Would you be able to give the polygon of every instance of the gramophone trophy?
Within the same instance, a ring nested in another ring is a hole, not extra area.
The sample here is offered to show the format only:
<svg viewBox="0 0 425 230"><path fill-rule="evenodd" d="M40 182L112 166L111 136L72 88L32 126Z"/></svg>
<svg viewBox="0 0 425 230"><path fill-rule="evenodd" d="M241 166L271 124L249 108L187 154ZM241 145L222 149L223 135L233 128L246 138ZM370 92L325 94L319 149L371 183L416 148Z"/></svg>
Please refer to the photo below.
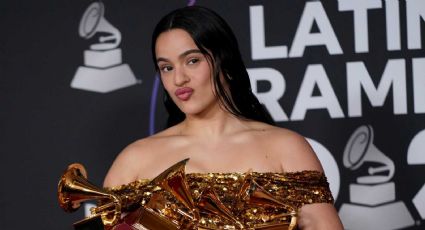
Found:
<svg viewBox="0 0 425 230"><path fill-rule="evenodd" d="M356 183L352 183L349 188L350 203L344 203L339 210L339 215L346 229L397 229L407 227L413 225L414 221L403 201L396 201L395 192L395 183L390 181L394 175L395 169L394 162L372 144L374 139L372 126L361 126L352 134L344 150L343 161L345 167L351 170L356 170L363 166L370 165L367 171L368 175L358 177Z"/></svg>
<svg viewBox="0 0 425 230"><path fill-rule="evenodd" d="M122 211L122 207L126 205L126 200L137 200L137 197L121 197L113 193L97 187L87 180L87 174L85 168L79 163L70 164L60 179L58 185L58 199L60 207L67 212L73 212L77 210L83 202L91 200L102 201L102 205L95 207L90 210L91 216L73 224L76 230L136 230L140 229L147 230L154 230L158 229L169 230L175 230L182 229L176 221L172 222L156 211L164 208L163 203L164 197L153 195L148 203L143 207L135 211L128 214L125 218L121 218ZM184 216L190 218L187 222L192 223L199 218L199 213L195 206L185 181L185 175L184 168L188 159L186 159L175 164L153 179L150 186L159 186L173 194L178 200L186 206L190 213L184 213ZM191 226L184 226L187 230ZM180 214L185 211L179 210Z"/></svg>
<svg viewBox="0 0 425 230"><path fill-rule="evenodd" d="M70 165L60 179L58 186L58 201L62 209L68 212L75 212L81 205L81 203L90 200L100 200L102 199L110 201L104 205L91 209L92 214L93 215L85 219L74 224L74 228L77 230L97 230L104 229L104 225L111 225L116 224L121 214L121 201L119 197L93 185L87 179L87 174L84 167L80 164L76 163Z"/></svg>
<svg viewBox="0 0 425 230"><path fill-rule="evenodd" d="M191 194L184 169L188 158L175 164L150 181L142 187L138 187L139 191L129 195L116 193L112 190L106 190L95 186L88 181L84 167L78 163L70 165L61 177L58 186L58 200L61 207L68 212L72 212L78 209L83 202L90 200L98 200L98 206L91 208L91 216L74 224L75 230L101 230L179 230L184 229L189 230L210 230L212 229L198 224L201 222L200 213L207 214L229 222L235 227L230 229L243 229L272 230L276 229L289 230L294 230L297 223L297 212L295 208L282 202L279 198L275 197L262 187L248 174L244 179L235 200L237 208L241 202L250 205L274 208L283 208L288 211L272 217L277 219L282 218L287 219L288 223L267 223L255 224L249 228L243 225L232 210L221 202L219 197L214 189L210 187L203 191L196 200ZM150 197L144 205L140 205L144 191L149 191ZM176 199L174 205L170 205L166 194L170 194ZM128 212L127 208L134 204L139 204L137 209ZM155 190L165 192L151 192ZM175 207L177 203L181 205Z"/></svg>
<svg viewBox="0 0 425 230"><path fill-rule="evenodd" d="M96 34L100 35L96 44L92 44L89 49L84 51L84 66L79 67L71 83L72 88L103 93L109 92L139 83L128 65L122 63L122 53L120 48L117 48L121 40L121 35L118 29L111 25L104 17L104 6L102 2L93 2L86 10L80 22L79 29L79 35L86 39L92 38Z"/></svg>

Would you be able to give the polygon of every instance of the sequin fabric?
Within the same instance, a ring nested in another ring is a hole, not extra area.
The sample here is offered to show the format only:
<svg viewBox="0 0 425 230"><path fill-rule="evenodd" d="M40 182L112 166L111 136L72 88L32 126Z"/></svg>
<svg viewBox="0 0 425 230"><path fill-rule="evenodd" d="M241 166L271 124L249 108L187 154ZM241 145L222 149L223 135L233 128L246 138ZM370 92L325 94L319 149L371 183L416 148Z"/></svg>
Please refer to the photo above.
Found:
<svg viewBox="0 0 425 230"><path fill-rule="evenodd" d="M201 211L195 222L182 213L190 213L189 209L183 205L169 192L157 185L150 183L150 180L139 180L129 184L107 189L109 191L120 196L123 202L124 211L130 212L138 208L147 205L152 197L163 197L161 207L158 209L161 215L176 223L187 223L182 229L261 229L262 225L266 229L273 229L266 226L273 226L288 225L296 215L297 211L305 204L318 203L333 203L333 198L326 178L323 173L315 171L302 171L300 172L276 173L260 173L256 172L244 173L192 173L186 174L184 179L188 186L190 194L194 202ZM212 211L205 207L205 198L207 193L220 203L211 206L219 206ZM250 191L249 198L245 191ZM248 190L242 187L249 185ZM248 177L251 182L246 184Z"/></svg>

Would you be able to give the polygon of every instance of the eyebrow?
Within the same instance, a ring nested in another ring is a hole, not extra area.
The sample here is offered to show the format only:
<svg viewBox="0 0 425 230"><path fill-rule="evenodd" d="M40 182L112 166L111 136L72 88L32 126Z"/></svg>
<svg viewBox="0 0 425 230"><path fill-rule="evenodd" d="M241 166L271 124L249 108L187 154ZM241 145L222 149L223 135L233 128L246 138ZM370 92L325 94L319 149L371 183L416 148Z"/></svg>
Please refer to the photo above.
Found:
<svg viewBox="0 0 425 230"><path fill-rule="evenodd" d="M181 59L190 54L195 53L203 53L198 49L192 49L188 50L184 52L179 55L179 59ZM163 61L168 62L169 60L169 59L161 57L157 58L157 63L161 61Z"/></svg>

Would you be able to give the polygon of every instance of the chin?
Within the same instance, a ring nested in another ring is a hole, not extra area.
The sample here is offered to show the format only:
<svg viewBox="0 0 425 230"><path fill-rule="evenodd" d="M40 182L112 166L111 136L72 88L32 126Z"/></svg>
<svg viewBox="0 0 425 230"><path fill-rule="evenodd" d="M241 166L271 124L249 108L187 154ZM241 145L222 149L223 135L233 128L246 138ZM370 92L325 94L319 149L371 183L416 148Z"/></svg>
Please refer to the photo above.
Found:
<svg viewBox="0 0 425 230"><path fill-rule="evenodd" d="M179 107L179 109L186 115L194 115L198 114L202 112L202 110L198 108L192 108L185 106Z"/></svg>
<svg viewBox="0 0 425 230"><path fill-rule="evenodd" d="M206 101L193 100L189 100L184 102L178 101L178 103L177 104L175 100L174 102L177 106L184 114L189 115L197 115L202 113L208 110L214 109L216 106L217 101L210 101L204 100Z"/></svg>
<svg viewBox="0 0 425 230"><path fill-rule="evenodd" d="M186 115L196 115L200 114L206 110L207 108L207 106L203 106L199 104L190 104L189 103L182 105L178 105L178 108Z"/></svg>

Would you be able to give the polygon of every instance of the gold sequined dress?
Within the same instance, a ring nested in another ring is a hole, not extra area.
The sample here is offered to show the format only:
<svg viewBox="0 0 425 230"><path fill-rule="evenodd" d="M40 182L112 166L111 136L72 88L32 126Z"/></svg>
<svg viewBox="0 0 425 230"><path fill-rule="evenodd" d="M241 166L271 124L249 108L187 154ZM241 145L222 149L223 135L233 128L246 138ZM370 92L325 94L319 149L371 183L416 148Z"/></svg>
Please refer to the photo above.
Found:
<svg viewBox="0 0 425 230"><path fill-rule="evenodd" d="M139 180L122 186L106 189L122 198L123 211L130 213L111 229L115 230L124 225L130 229L138 230L151 229L261 229L265 230L280 229L296 229L297 215L298 210L305 204L318 203L333 203L332 195L329 189L329 185L324 174L316 171L309 171L278 173L260 173L256 172L240 173L184 173L184 169L178 167L163 173L158 177L152 180Z"/></svg>

